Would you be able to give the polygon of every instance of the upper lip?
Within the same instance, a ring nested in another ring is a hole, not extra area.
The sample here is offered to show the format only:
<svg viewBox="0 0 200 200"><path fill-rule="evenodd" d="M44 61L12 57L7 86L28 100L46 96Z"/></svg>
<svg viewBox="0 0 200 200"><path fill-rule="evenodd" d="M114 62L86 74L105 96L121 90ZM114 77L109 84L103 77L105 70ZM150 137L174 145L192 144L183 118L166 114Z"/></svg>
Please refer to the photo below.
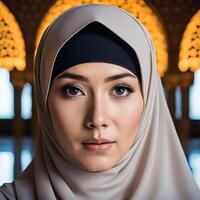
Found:
<svg viewBox="0 0 200 200"><path fill-rule="evenodd" d="M96 139L97 138L92 138L87 140L86 140L83 142L81 143L86 144L97 144L108 143L112 143L115 141L106 138L102 138Z"/></svg>

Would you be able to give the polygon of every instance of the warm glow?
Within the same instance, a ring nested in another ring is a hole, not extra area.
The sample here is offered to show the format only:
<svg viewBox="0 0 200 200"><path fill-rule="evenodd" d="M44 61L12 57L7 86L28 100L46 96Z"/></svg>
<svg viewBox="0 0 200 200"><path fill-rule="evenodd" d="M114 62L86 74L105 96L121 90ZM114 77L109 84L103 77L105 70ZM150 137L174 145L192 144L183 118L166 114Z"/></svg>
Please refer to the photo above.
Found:
<svg viewBox="0 0 200 200"><path fill-rule="evenodd" d="M153 40L156 51L157 58L158 70L161 76L163 76L167 69L168 61L168 54L166 38L163 27L160 21L151 8L142 0L117 0L119 1L113 0L78 0L80 1L74 0L57 0L55 3L49 10L46 14L39 28L36 41L36 47L38 46L39 42L44 31L51 22L62 12L70 8L81 4L96 3L108 4L110 5L117 6L127 11L140 20L148 30L150 33Z"/></svg>
<svg viewBox="0 0 200 200"><path fill-rule="evenodd" d="M199 69L200 69L200 10L198 10L198 12L193 16L188 24L184 33L180 48L179 59L179 70L183 72L187 71L189 69L193 72Z"/></svg>
<svg viewBox="0 0 200 200"><path fill-rule="evenodd" d="M25 70L25 51L24 42L21 31L16 21L16 20L12 14L4 4L0 0L0 67L2 67L6 68L10 71L12 71L15 67L18 71L22 71Z"/></svg>

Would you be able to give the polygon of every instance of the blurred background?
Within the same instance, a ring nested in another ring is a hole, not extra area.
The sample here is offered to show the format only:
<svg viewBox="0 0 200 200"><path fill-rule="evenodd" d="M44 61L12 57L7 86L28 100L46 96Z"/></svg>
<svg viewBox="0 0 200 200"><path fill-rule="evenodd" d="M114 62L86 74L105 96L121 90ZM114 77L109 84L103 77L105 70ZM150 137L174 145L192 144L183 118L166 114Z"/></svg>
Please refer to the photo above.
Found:
<svg viewBox="0 0 200 200"><path fill-rule="evenodd" d="M34 156L34 146L36 135L36 118L34 98L33 77L33 65L35 52L42 34L51 21L59 14L63 11L77 5L89 3L100 3L114 5L126 10L139 19L149 31L153 40L156 51L158 71L161 77L163 83L163 87L172 117L174 121L179 137L189 164L196 181L200 187L200 0L129 0L22 0L0 0L0 187L3 183L12 181L20 172L26 168Z"/></svg>

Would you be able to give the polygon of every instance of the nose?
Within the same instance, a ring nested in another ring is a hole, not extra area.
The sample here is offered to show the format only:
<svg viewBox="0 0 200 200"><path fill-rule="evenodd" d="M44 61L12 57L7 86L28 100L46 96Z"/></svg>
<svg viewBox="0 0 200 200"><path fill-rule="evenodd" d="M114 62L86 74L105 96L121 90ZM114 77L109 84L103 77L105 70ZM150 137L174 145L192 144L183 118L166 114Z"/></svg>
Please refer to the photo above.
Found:
<svg viewBox="0 0 200 200"><path fill-rule="evenodd" d="M106 128L108 127L110 122L109 123L108 109L106 107L105 99L102 98L102 96L98 96L100 97L92 98L88 106L88 110L85 122L87 128L93 129L97 128L96 129Z"/></svg>

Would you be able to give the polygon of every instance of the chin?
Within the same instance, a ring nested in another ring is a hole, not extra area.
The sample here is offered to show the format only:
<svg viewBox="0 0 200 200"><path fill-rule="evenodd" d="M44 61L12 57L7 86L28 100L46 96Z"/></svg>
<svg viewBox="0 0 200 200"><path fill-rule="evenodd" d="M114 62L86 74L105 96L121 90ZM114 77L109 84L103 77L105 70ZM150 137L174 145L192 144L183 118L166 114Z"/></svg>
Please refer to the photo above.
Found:
<svg viewBox="0 0 200 200"><path fill-rule="evenodd" d="M82 168L86 170L86 171L93 172L100 172L105 171L110 169L115 165L110 162L108 163L109 162L104 163L106 162L100 162L96 161L98 162L91 162L93 163L89 162L91 163L84 163L86 164L82 165Z"/></svg>

